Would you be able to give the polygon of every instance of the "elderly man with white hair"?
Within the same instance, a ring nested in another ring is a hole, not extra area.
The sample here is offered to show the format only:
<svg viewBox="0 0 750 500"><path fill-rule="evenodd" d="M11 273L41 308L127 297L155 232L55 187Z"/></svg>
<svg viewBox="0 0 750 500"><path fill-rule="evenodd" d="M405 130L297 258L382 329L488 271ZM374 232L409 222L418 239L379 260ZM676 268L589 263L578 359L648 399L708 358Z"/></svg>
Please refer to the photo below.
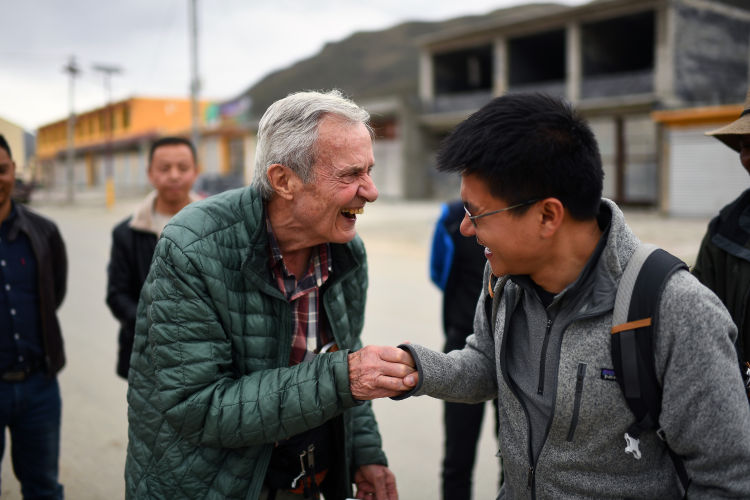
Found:
<svg viewBox="0 0 750 500"><path fill-rule="evenodd" d="M370 175L374 164L369 114L337 91L295 93L271 105L259 123L254 183L187 206L165 227L141 295L129 379L129 444L125 475L127 498L190 498L295 499L324 497L328 500L352 498L356 482L357 498L398 499L394 475L388 468L371 405L362 394L388 396L407 389L401 378L412 371L407 353L394 347L360 347L368 279L365 248L355 231L356 219L379 194Z"/></svg>

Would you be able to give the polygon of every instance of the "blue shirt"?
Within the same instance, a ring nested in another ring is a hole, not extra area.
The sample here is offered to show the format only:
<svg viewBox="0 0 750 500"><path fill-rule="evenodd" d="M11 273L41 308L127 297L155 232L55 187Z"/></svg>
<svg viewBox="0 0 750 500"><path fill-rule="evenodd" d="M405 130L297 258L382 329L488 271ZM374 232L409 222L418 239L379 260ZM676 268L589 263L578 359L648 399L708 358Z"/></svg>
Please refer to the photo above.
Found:
<svg viewBox="0 0 750 500"><path fill-rule="evenodd" d="M10 214L0 225L0 373L20 367L32 366L43 358L43 350L40 327L37 264L30 240L25 233L19 232L13 241L9 237L10 228L17 213L13 204Z"/></svg>

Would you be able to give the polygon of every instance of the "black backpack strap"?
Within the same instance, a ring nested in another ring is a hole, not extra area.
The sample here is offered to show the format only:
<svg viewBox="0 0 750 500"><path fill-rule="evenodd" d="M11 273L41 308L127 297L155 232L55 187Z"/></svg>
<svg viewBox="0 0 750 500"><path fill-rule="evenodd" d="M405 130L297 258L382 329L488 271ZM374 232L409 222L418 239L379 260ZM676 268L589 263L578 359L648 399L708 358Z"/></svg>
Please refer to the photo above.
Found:
<svg viewBox="0 0 750 500"><path fill-rule="evenodd" d="M639 438L643 431L656 429L658 435L658 420L661 410L662 392L656 377L653 343L653 337L658 318L658 303L668 278L679 269L689 269L685 263L667 252L652 245L641 244L630 259L620 282L615 303L611 340L612 356L616 377L628 405L636 420L629 428L625 435L627 446L625 451L640 459ZM672 459L685 491L690 483L682 460L668 447Z"/></svg>

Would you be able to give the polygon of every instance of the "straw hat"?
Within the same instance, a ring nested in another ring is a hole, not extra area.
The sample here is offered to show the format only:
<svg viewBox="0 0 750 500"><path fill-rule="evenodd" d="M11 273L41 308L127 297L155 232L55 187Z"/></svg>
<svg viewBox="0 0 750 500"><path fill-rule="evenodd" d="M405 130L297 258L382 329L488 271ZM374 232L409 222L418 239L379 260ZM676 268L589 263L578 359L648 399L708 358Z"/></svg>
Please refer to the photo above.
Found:
<svg viewBox="0 0 750 500"><path fill-rule="evenodd" d="M750 91L748 91L745 101L743 111L738 119L728 125L712 131L706 132L706 135L713 136L723 142L731 148L738 152L740 151L740 140L743 135L750 135Z"/></svg>

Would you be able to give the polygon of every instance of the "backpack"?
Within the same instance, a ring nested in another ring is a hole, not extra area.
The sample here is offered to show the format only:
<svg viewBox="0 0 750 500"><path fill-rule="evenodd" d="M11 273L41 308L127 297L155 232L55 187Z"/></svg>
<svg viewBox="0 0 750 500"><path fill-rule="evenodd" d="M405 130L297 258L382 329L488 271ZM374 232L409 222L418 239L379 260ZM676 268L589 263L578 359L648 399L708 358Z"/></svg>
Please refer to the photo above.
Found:
<svg viewBox="0 0 750 500"><path fill-rule="evenodd" d="M627 444L625 451L640 460L639 437L643 431L655 429L658 437L665 440L658 423L661 408L662 390L657 381L654 362L653 337L658 318L658 303L667 280L676 271L682 269L688 270L688 266L682 261L664 250L653 245L641 243L629 261L618 286L613 313L613 325L611 331L611 346L615 375L629 408L635 417L635 421L627 430L624 436ZM682 460L671 448L666 446L685 492L690 482Z"/></svg>
<svg viewBox="0 0 750 500"><path fill-rule="evenodd" d="M626 442L625 452L633 455L635 459L640 459L639 438L644 430L656 429L658 437L664 440L663 432L658 427L658 419L661 409L662 390L658 383L655 370L652 337L658 318L658 305L661 294L668 278L679 269L689 269L684 262L664 250L653 245L641 243L629 261L618 286L613 313L613 324L611 332L612 359L616 378L635 420L624 435ZM494 300L495 289L501 290L508 277L502 277L498 288L490 278L489 291L484 304L488 323L493 331L499 301ZM670 455L685 492L690 484L682 459L667 446Z"/></svg>
<svg viewBox="0 0 750 500"><path fill-rule="evenodd" d="M430 276L431 280L440 290L445 291L452 265L455 248L454 242L446 226L450 210L448 204L442 204L441 213L435 225L430 254Z"/></svg>

